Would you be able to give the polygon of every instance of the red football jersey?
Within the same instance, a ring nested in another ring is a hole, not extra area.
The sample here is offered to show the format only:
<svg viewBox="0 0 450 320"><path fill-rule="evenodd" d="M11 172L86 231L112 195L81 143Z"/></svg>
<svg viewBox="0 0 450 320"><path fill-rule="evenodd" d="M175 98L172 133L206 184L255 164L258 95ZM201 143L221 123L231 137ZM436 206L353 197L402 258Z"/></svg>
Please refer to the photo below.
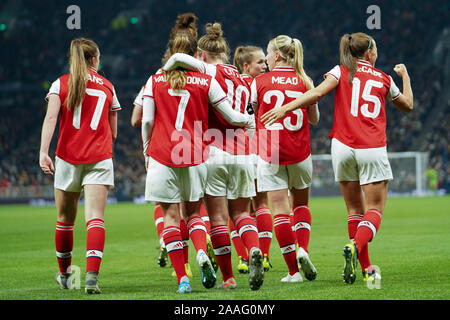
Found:
<svg viewBox="0 0 450 320"><path fill-rule="evenodd" d="M223 90L227 93L227 97L234 110L246 115L250 99L250 87L241 74L240 74L235 66L223 64L217 64L215 67L215 78ZM217 140L213 139L212 144L217 147L232 154L250 154L249 139L244 128L233 126L226 122L222 115L214 109L211 109L209 115L209 127L212 129L218 129L221 133L222 139Z"/></svg>
<svg viewBox="0 0 450 320"><path fill-rule="evenodd" d="M208 116L209 102L216 104L227 98L225 93L211 76L197 72L191 71L186 74L187 82L185 88L178 91L172 90L162 74L152 75L145 86L144 97L153 98L156 106L154 126L147 154L158 162L171 167L186 167L200 164L207 160L208 156L207 142L203 135L208 128Z"/></svg>
<svg viewBox="0 0 450 320"><path fill-rule="evenodd" d="M303 81L297 75L292 67L276 67L272 71L256 77L251 86L251 97L252 103L258 104L256 120L256 131L258 150L258 155L267 162L280 164L284 165L296 163L303 161L311 154L310 147L310 141L309 126L306 108L302 108L288 113L282 118L270 126L265 126L261 121L259 117L275 107L280 107L290 102L298 97L306 91L306 87Z"/></svg>
<svg viewBox="0 0 450 320"><path fill-rule="evenodd" d="M242 78L246 81L249 86L251 86L252 81L253 83L254 78L251 76L247 74L242 74Z"/></svg>
<svg viewBox="0 0 450 320"><path fill-rule="evenodd" d="M66 108L66 101L68 94L68 84L70 74L66 74L57 79L52 85L46 98L52 94L59 95L62 104L60 110L60 120L59 135L56 152L56 156L72 164L84 164L93 163L113 157L112 149L113 145L112 137L108 114L111 111L116 111L121 109L113 85L105 78L92 69L88 69L88 78L85 97L81 105L70 111Z"/></svg>
<svg viewBox="0 0 450 320"><path fill-rule="evenodd" d="M339 141L352 148L374 148L386 146L386 124L385 101L387 95L392 101L399 96L400 92L391 77L379 70L373 67L366 61L358 60L358 67L354 77L352 85L349 84L349 72L345 66L336 66L325 75L329 75L335 78L338 82L335 93L335 100L334 123L329 137L338 139Z"/></svg>

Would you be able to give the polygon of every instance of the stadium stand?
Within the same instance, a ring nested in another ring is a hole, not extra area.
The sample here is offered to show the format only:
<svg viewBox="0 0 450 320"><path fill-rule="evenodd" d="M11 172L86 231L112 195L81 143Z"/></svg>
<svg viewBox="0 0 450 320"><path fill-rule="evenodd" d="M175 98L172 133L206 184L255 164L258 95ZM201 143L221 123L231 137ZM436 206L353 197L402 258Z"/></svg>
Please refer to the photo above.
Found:
<svg viewBox="0 0 450 320"><path fill-rule="evenodd" d="M362 31L372 34L377 42L379 55L376 66L391 75L401 89L401 82L392 69L397 62L405 63L409 71L415 96L415 110L407 115L402 115L388 103L388 151L426 151L430 153L430 165L439 173L439 188L449 191L448 158L450 115L450 97L446 96L450 82L449 70L450 42L446 28L449 10L436 10L438 1L420 2L420 8L412 1L381 2L382 23L381 30L368 30L366 25L368 1L334 1L330 0L303 2L280 1L249 4L243 0L231 0L225 5L200 0L174 1L141 0L137 1L76 1L81 9L82 19L81 30L68 30L66 25L68 1L28 1L6 0L0 6L0 55L0 198L51 194L52 179L39 171L38 160L41 125L45 112L45 95L52 81L67 71L67 56L70 40L79 36L88 36L98 42L101 52L101 71L114 84L123 109L119 114L118 138L114 147L115 159L116 187L113 192L119 199L143 194L145 175L141 145L140 130L131 127L130 120L134 97L150 75L159 68L169 33L177 14L184 12L194 12L199 18L199 34L203 35L205 22L220 21L232 49L241 44L252 44L266 48L268 40L279 34L287 34L300 39L304 45L305 69L317 85L324 73L339 63L338 42L342 33ZM321 119L319 125L311 130L313 154L329 153L330 143L328 136L333 120L333 97L325 97L320 104ZM236 8L244 7L245 11L236 12ZM440 55L432 54L440 49Z"/></svg>

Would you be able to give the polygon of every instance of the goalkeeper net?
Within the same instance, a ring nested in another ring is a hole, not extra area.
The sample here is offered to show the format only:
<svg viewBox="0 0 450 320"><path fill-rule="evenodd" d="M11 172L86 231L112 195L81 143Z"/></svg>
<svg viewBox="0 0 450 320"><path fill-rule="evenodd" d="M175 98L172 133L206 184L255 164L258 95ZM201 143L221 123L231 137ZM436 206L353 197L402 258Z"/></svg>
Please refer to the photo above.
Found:
<svg viewBox="0 0 450 320"><path fill-rule="evenodd" d="M389 195L393 196L397 195L406 196L411 195L424 196L427 192L427 187L425 174L428 164L428 153L420 152L393 152L388 155L394 178L389 184ZM335 182L330 153L321 155L312 155L313 163L313 180L311 190L311 196L341 196L339 185Z"/></svg>

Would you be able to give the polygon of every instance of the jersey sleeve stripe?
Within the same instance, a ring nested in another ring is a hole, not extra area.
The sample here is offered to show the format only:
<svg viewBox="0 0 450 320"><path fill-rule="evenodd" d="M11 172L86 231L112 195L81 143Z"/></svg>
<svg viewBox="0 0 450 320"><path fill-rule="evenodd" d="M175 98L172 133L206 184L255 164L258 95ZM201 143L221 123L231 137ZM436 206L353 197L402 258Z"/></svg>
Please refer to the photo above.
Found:
<svg viewBox="0 0 450 320"><path fill-rule="evenodd" d="M400 96L401 93L399 91L398 94L394 97L391 98L391 102L392 101L396 99Z"/></svg>
<svg viewBox="0 0 450 320"><path fill-rule="evenodd" d="M48 103L49 97L51 95L55 95L59 96L59 94L54 92L50 92L52 93L48 93L45 98L45 99Z"/></svg>
<svg viewBox="0 0 450 320"><path fill-rule="evenodd" d="M339 80L336 76L331 73L326 73L324 76L325 79L327 75L329 75L333 76L335 80L339 82Z"/></svg>
<svg viewBox="0 0 450 320"><path fill-rule="evenodd" d="M225 95L224 97L223 97L217 101L212 103L215 105L218 104L223 101L223 100L227 98Z"/></svg>

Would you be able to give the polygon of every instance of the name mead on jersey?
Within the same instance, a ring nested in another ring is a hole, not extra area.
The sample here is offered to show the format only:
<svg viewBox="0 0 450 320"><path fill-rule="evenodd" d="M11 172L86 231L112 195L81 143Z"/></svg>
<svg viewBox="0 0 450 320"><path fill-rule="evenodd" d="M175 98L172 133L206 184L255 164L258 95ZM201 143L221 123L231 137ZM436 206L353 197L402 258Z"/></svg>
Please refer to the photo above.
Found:
<svg viewBox="0 0 450 320"><path fill-rule="evenodd" d="M296 77L289 77L277 76L279 77L272 76L272 84L290 84L297 85L298 83L298 78Z"/></svg>

